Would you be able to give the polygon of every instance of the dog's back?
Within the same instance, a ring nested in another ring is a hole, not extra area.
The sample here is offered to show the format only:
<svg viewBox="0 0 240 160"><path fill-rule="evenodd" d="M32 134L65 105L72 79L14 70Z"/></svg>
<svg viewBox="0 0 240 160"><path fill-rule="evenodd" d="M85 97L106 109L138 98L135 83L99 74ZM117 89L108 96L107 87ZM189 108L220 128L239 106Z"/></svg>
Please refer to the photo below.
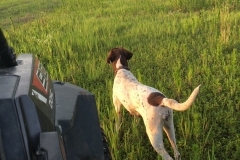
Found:
<svg viewBox="0 0 240 160"><path fill-rule="evenodd" d="M122 69L117 72L115 77L114 80L113 89L113 93L117 93L117 95L115 95L123 105L128 111L131 110L130 112L131 114L141 111L139 110L143 108L147 108L151 107L148 101L148 98L151 93L158 93L163 94L156 89L142 84L141 84L131 72L127 70Z"/></svg>

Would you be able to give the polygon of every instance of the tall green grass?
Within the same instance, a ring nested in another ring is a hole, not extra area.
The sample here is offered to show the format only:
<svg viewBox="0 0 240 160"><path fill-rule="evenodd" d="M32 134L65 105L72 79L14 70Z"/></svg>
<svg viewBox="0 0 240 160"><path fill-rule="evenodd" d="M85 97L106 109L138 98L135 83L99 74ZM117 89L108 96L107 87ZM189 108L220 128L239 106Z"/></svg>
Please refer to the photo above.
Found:
<svg viewBox="0 0 240 160"><path fill-rule="evenodd" d="M239 1L237 0L171 0L171 2L175 8L176 9L181 10L179 11L190 12L204 10L213 9L221 7L224 5L228 5L232 8L237 9L239 9Z"/></svg>
<svg viewBox="0 0 240 160"><path fill-rule="evenodd" d="M33 20L37 17L45 16L43 15L52 11L53 11L54 8L57 8L58 4L62 1L57 0L53 0L49 1L45 0L32 1L28 0L1 0L0 3L0 21L1 27L7 28L13 25L19 24L26 23Z"/></svg>
<svg viewBox="0 0 240 160"><path fill-rule="evenodd" d="M239 70L240 50L240 21L239 2L235 0L230 1L202 1L173 0L169 1L159 0L118 0L114 1L98 0L93 1L83 0L58 0L58 6L52 13L48 13L41 17L36 16L34 20L24 24L12 23L10 27L5 27L4 32L8 39L11 46L15 48L16 53L34 53L46 67L53 79L71 82L88 90L95 94L101 124L108 138L113 159L119 160L126 159L161 159L150 145L142 119L130 116L127 111L123 109L123 122L120 131L116 133L114 123L116 117L111 98L114 74L111 68L106 62L107 53L111 48L122 46L135 53L129 63L132 73L143 83L159 89L169 97L181 102L187 98L195 86L202 84L199 95L193 106L185 112L174 112L174 119L176 131L177 144L183 159L203 160L228 159L239 159L240 151L240 111L239 103L240 87L240 74ZM170 145L165 135L164 140L165 147L172 156L174 154ZM11 15L5 15L6 19Z"/></svg>

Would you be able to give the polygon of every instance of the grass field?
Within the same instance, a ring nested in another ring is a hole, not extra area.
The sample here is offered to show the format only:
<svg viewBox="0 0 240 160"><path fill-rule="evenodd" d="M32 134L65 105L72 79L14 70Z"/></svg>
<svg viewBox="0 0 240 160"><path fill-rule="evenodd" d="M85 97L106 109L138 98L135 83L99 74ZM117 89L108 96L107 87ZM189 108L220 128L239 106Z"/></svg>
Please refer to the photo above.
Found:
<svg viewBox="0 0 240 160"><path fill-rule="evenodd" d="M174 98L180 102L186 99L194 87L201 83L200 93L193 106L185 112L174 112L174 120L176 132L177 144L183 160L238 160L240 153L240 69L240 0L137 0L118 0L114 1L102 0L91 1L87 0L41 0L37 3L25 0L10 0L1 2L0 25L8 39L10 45L14 47L17 54L22 53L34 53L47 68L53 79L71 82L88 90L95 95L101 123L109 140L110 149L114 160L122 160L161 159L150 145L142 119L130 116L127 111L123 110L123 123L119 133L115 132L114 124L115 114L111 98L114 74L111 68L106 62L107 53L111 48L122 46L135 54L129 63L132 73L143 83L157 88L170 98ZM173 156L173 151L165 135L164 143L168 152ZM24 17L31 17L26 21Z"/></svg>

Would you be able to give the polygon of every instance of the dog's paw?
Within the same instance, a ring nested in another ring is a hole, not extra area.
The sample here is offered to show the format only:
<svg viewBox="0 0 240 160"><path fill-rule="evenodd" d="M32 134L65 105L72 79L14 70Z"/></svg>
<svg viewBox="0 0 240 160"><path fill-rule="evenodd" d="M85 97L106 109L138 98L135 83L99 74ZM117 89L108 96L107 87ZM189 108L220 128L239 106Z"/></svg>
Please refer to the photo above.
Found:
<svg viewBox="0 0 240 160"><path fill-rule="evenodd" d="M173 160L173 157L172 159L169 155L169 157L163 159L166 160Z"/></svg>
<svg viewBox="0 0 240 160"><path fill-rule="evenodd" d="M175 159L176 160L181 160L181 158L180 153L178 153L174 155Z"/></svg>

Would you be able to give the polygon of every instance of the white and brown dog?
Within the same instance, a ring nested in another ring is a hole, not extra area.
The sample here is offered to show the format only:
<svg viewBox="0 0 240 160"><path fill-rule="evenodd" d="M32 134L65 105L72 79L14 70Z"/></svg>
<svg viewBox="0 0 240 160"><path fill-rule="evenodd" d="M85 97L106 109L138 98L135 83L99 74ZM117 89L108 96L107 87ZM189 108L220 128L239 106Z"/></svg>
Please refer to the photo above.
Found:
<svg viewBox="0 0 240 160"><path fill-rule="evenodd" d="M108 53L107 62L111 63L115 73L113 88L113 102L118 118L116 122L117 130L120 126L121 116L121 104L133 115L142 116L146 129L147 134L154 149L162 156L164 160L172 160L172 159L164 148L162 130L163 128L166 133L173 148L174 152L175 159L180 160L180 154L177 148L175 134L173 119L173 110L179 111L183 111L187 109L191 106L195 99L199 91L200 86L196 87L187 100L183 103L179 103L172 99L168 99L165 95L156 89L142 84L138 81L134 75L129 70L127 61L131 58L133 54L123 48L114 48Z"/></svg>

